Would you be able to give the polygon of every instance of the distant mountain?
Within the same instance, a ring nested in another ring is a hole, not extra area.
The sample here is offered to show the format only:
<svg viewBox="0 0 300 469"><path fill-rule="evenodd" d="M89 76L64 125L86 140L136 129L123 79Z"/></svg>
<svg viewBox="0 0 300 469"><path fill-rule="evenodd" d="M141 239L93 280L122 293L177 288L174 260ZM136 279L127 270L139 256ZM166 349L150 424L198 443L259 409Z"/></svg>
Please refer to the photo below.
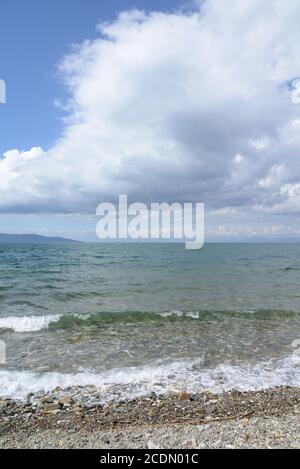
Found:
<svg viewBox="0 0 300 469"><path fill-rule="evenodd" d="M80 242L75 240L57 237L50 237L42 236L34 234L0 234L0 243L14 243L37 244L46 244L53 243L51 244L66 243L77 243Z"/></svg>

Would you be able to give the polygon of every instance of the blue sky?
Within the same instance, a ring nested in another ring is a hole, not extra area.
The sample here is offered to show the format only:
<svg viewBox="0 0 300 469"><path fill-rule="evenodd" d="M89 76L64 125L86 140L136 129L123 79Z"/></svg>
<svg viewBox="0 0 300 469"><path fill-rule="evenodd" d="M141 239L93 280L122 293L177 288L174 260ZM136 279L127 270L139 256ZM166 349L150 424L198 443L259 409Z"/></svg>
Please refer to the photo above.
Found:
<svg viewBox="0 0 300 469"><path fill-rule="evenodd" d="M51 0L0 0L0 76L7 84L7 103L0 106L0 232L37 233L95 240L95 213L98 203L116 200L120 193L126 193L133 201L192 201L206 203L207 239L230 240L254 238L298 237L300 233L300 49L300 8L298 0L264 0L195 0L185 3L180 0L141 1Z"/></svg>
<svg viewBox="0 0 300 469"><path fill-rule="evenodd" d="M55 99L64 99L66 92L56 73L56 65L64 55L70 52L73 44L97 37L96 26L98 22L113 20L120 11L134 8L151 11L155 3L155 9L168 12L183 6L182 0L161 0L154 2L143 0L116 0L110 1L88 0L0 0L0 78L5 80L7 88L7 104L0 107L0 155L9 149L16 148L23 150L37 146L48 149L61 133L63 126L61 120L65 113L54 105ZM83 216L58 217L43 215L18 215L14 214L0 215L0 231L12 233L35 232L46 235L62 235L95 241L95 219Z"/></svg>
<svg viewBox="0 0 300 469"><path fill-rule="evenodd" d="M98 22L114 20L119 11L134 8L149 10L151 4L162 11L168 11L179 6L183 2L176 0L162 0L154 2L143 0L130 1L126 0L101 1L96 0L0 0L0 77L7 82L7 106L0 108L0 153L13 148L26 149L36 146L41 146L45 149L49 148L61 131L62 127L61 120L63 113L54 106L55 99L62 99L65 91L56 74L56 64L60 61L62 56L70 52L72 44L80 43L84 40L97 37L96 26Z"/></svg>

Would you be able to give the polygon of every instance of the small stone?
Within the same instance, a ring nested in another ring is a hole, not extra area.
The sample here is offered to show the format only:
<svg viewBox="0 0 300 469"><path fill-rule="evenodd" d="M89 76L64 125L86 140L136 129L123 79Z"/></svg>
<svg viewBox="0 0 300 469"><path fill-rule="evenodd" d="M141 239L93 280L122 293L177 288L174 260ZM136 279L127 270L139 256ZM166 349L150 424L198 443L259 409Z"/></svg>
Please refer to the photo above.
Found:
<svg viewBox="0 0 300 469"><path fill-rule="evenodd" d="M187 401L191 400L191 394L184 392L182 392L178 394L178 399L183 401Z"/></svg>
<svg viewBox="0 0 300 469"><path fill-rule="evenodd" d="M244 418L240 420L240 423L243 424L248 424L250 420L249 418Z"/></svg>
<svg viewBox="0 0 300 469"><path fill-rule="evenodd" d="M209 403L205 405L205 410L207 414L213 414L216 410L216 406L210 403Z"/></svg>
<svg viewBox="0 0 300 469"><path fill-rule="evenodd" d="M0 411L2 411L8 408L9 406L9 402L5 400L0 400Z"/></svg>
<svg viewBox="0 0 300 469"><path fill-rule="evenodd" d="M51 404L53 403L53 399L49 396L47 396L43 397L41 400L40 398L40 403L43 404Z"/></svg>
<svg viewBox="0 0 300 469"><path fill-rule="evenodd" d="M156 450L161 448L160 447L154 443L150 440L149 440L147 444L148 449L152 450Z"/></svg>
<svg viewBox="0 0 300 469"><path fill-rule="evenodd" d="M52 392L55 393L57 393L61 391L62 390L61 387L58 386L57 388L56 386L55 390L54 388Z"/></svg>
<svg viewBox="0 0 300 469"><path fill-rule="evenodd" d="M59 403L52 403L50 404L46 404L43 409L44 413L51 413L56 412L60 410L60 406Z"/></svg>
<svg viewBox="0 0 300 469"><path fill-rule="evenodd" d="M70 396L62 396L64 397L60 398L59 403L62 407L70 407L73 403L74 405L74 401L72 397Z"/></svg>

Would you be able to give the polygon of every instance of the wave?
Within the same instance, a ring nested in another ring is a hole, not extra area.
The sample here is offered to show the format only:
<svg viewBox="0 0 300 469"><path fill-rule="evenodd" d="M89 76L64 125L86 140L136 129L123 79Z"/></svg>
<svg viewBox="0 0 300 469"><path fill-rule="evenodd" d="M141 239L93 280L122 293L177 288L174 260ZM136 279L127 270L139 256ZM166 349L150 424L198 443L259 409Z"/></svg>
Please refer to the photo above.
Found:
<svg viewBox="0 0 300 469"><path fill-rule="evenodd" d="M99 327L111 324L121 323L128 324L135 324L147 322L162 322L166 321L170 322L183 321L214 321L220 321L226 318L236 318L253 320L284 320L299 317L299 313L287 311L271 310L259 310L255 311L198 311L184 312L180 311L160 312L141 312L137 311L117 312L81 313L35 316L28 316L20 317L16 316L0 318L0 329L8 329L17 332L36 332L45 329L80 329L84 327Z"/></svg>
<svg viewBox="0 0 300 469"><path fill-rule="evenodd" d="M0 329L7 329L12 330L15 332L36 332L46 328L48 328L49 324L53 324L61 318L61 315L45 315L43 316L28 316L20 317L14 316L10 317L0 318Z"/></svg>
<svg viewBox="0 0 300 469"><path fill-rule="evenodd" d="M80 397L88 395L88 386L96 387L100 395L96 398L101 402L107 402L111 400L124 400L146 395L152 392L163 395L175 392L185 391L191 393L210 391L217 394L231 390L244 391L267 389L282 386L300 387L300 362L298 357L288 357L275 363L273 361L260 363L250 366L234 366L227 364L222 364L213 369L203 368L201 359L193 363L184 361L163 365L115 369L101 373L97 373L90 370L83 370L75 374L52 373L37 373L26 371L14 371L0 370L0 396L20 400L25 400L29 394L43 394L50 393L54 390L60 388L62 393L67 391ZM91 395L90 399L97 399Z"/></svg>
<svg viewBox="0 0 300 469"><path fill-rule="evenodd" d="M142 312L136 311L114 312L104 312L85 314L72 314L62 315L59 319L54 322L49 324L49 329L80 329L84 327L100 327L118 323L129 324L148 323L188 321L222 321L224 318L257 320L284 320L299 317L299 313L287 311L267 310L261 310L257 311L249 311L239 312L229 311L198 311L184 312L180 311L160 312Z"/></svg>
<svg viewBox="0 0 300 469"><path fill-rule="evenodd" d="M131 312L104 312L89 314L70 314L61 316L58 321L49 324L49 328L54 329L75 329L90 326L99 327L106 325L119 323L130 324L135 324L149 322L163 322L167 320L173 322L180 320L187 320L204 318L204 316L197 312L184 312L174 311L165 313L149 312L142 312L135 311Z"/></svg>

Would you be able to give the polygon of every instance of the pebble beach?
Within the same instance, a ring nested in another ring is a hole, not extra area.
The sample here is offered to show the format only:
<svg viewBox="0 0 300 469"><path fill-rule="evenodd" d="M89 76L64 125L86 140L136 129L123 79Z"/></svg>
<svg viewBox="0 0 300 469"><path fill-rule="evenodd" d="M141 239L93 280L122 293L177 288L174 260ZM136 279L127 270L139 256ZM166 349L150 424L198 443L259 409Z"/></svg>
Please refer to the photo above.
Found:
<svg viewBox="0 0 300 469"><path fill-rule="evenodd" d="M0 401L0 447L5 449L12 448L22 448L43 449L52 448L147 449L224 448L228 449L243 448L283 448L300 449L300 389L283 387L263 391L241 392L234 391L216 395L209 393L194 394L180 393L163 397L152 395L129 401L92 405L79 404L70 392L58 397L58 393L36 398L29 396L27 402L20 403L5 399Z"/></svg>

